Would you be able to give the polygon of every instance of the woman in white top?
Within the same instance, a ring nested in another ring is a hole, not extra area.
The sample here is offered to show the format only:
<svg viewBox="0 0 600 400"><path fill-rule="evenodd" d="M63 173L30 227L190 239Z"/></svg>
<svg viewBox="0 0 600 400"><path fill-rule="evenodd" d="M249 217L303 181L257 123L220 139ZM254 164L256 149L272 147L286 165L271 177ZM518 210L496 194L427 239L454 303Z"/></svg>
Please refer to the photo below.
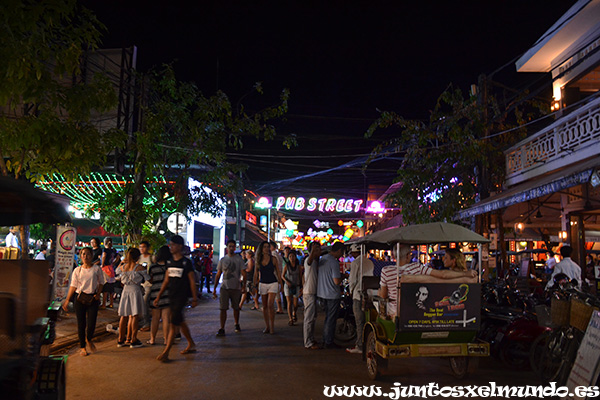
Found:
<svg viewBox="0 0 600 400"><path fill-rule="evenodd" d="M100 294L105 281L104 275L99 266L92 264L93 252L91 248L87 247L80 250L80 257L83 263L73 271L69 291L63 304L63 309L68 312L68 303L75 292L78 295L74 301L74 305L78 326L78 332L80 347L80 354L87 357L86 343L89 347L91 352L95 352L96 348L92 341L96 325L97 316L99 305Z"/></svg>

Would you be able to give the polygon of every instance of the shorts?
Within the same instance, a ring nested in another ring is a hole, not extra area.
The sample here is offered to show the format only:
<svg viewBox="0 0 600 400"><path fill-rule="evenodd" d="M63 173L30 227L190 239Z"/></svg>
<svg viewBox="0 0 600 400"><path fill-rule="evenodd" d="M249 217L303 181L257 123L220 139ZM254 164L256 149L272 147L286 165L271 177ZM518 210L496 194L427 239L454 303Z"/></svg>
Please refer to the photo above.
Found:
<svg viewBox="0 0 600 400"><path fill-rule="evenodd" d="M241 297L241 289L230 289L220 288L220 310L229 310L229 302L231 302L232 310L239 310L240 303Z"/></svg>
<svg viewBox="0 0 600 400"><path fill-rule="evenodd" d="M180 326L184 321L183 311L188 302L187 298L169 298L169 307L171 311L171 323L176 326Z"/></svg>
<svg viewBox="0 0 600 400"><path fill-rule="evenodd" d="M296 298L298 297L299 289L299 287L298 286L294 286L290 287L286 284L284 284L284 295L287 297L292 296Z"/></svg>
<svg viewBox="0 0 600 400"><path fill-rule="evenodd" d="M276 294L279 293L279 285L278 281L273 283L260 283L259 286L259 294L262 295L267 295L268 293L272 293Z"/></svg>
<svg viewBox="0 0 600 400"><path fill-rule="evenodd" d="M115 283L105 283L102 288L102 293L114 293L115 291Z"/></svg>

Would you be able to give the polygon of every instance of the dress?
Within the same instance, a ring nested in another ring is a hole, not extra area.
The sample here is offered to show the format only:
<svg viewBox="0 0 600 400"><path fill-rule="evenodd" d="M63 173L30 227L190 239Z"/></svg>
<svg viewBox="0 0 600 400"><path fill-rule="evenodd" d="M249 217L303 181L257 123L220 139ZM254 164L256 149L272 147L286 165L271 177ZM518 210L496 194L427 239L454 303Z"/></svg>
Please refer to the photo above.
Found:
<svg viewBox="0 0 600 400"><path fill-rule="evenodd" d="M140 271L130 270L132 271L120 271L120 275L119 278L124 286L121 296L118 312L119 316L129 316L142 315L144 312L144 303L141 285L144 279L149 279L145 270Z"/></svg>

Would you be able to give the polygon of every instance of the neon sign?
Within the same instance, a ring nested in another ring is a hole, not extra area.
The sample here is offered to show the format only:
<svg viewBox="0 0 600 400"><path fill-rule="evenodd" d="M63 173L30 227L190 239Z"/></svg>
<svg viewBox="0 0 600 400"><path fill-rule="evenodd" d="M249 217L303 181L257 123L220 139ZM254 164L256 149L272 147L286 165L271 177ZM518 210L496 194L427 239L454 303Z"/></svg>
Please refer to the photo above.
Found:
<svg viewBox="0 0 600 400"><path fill-rule="evenodd" d="M254 206L259 209L268 209L272 208L272 198L270 197L260 197L256 202Z"/></svg>
<svg viewBox="0 0 600 400"><path fill-rule="evenodd" d="M381 202L377 201L371 201L369 205L366 210L367 213L382 213L386 211L385 207L384 206Z"/></svg>
<svg viewBox="0 0 600 400"><path fill-rule="evenodd" d="M248 211L246 211L246 221L247 221L255 225L257 224L257 217L253 214Z"/></svg>
<svg viewBox="0 0 600 400"><path fill-rule="evenodd" d="M304 210L312 212L316 211L323 212L334 212L343 213L357 212L360 210L363 200L353 199L318 198L314 197L307 200L302 197L289 197L279 196L275 203L275 207L278 211L279 209L300 211Z"/></svg>

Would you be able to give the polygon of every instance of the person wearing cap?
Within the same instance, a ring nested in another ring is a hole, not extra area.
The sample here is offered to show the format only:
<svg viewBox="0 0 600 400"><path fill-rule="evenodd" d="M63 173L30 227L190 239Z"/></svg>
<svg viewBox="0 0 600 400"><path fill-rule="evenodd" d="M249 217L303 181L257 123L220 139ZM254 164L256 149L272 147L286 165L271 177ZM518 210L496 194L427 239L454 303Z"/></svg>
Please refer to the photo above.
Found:
<svg viewBox="0 0 600 400"><path fill-rule="evenodd" d="M174 342L177 331L180 329L182 334L186 337L188 344L186 348L179 353L183 354L196 353L196 347L188 326L184 320L183 311L188 302L189 297L192 297L191 308L196 307L197 303L197 293L195 285L195 278L193 265L190 259L183 256L184 240L181 236L177 235L170 238L169 248L171 252L172 259L166 261L167 271L161 288L154 302L154 306L157 307L161 297L168 287L169 302L169 306L171 310L171 319L168 338L165 349L156 359L162 362L169 361L169 352Z"/></svg>
<svg viewBox="0 0 600 400"><path fill-rule="evenodd" d="M347 348L346 351L355 354L362 354L363 334L365 319L365 315L362 309L361 294L361 285L362 277L367 276L373 276L374 266L373 262L368 257L365 253L361 258L361 252L359 244L352 244L350 248L350 253L354 259L350 266L349 288L352 295L353 303L353 312L356 320L357 334L355 346L352 348Z"/></svg>

